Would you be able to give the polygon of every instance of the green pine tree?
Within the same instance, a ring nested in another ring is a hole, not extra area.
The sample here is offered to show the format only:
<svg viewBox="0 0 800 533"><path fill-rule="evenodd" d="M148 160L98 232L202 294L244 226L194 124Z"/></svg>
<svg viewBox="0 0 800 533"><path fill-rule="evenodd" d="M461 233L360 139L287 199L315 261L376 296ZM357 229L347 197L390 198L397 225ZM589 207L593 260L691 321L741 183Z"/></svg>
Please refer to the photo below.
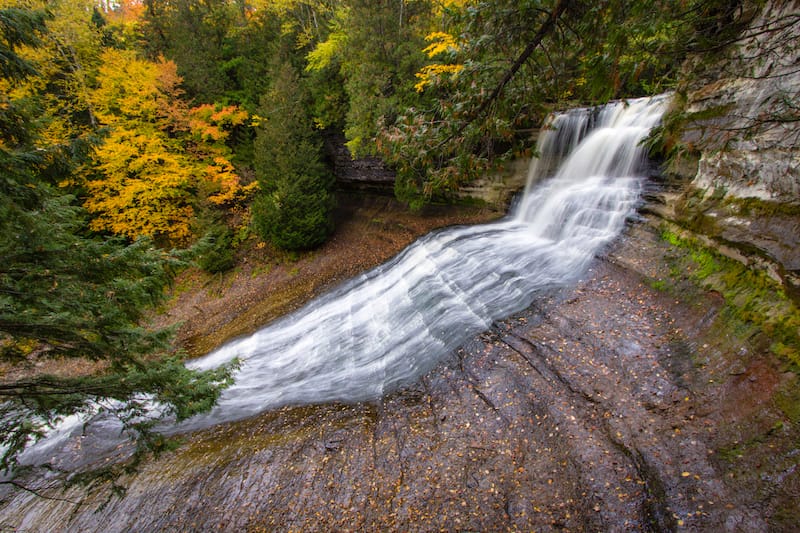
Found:
<svg viewBox="0 0 800 533"><path fill-rule="evenodd" d="M334 204L332 175L321 159L321 144L304 103L305 93L295 72L288 64L279 69L272 90L263 100L260 112L262 123L257 132L255 143L255 167L261 190L252 207L254 225L258 234L283 249L292 250L310 249L323 243L333 230L332 209Z"/></svg>
<svg viewBox="0 0 800 533"><path fill-rule="evenodd" d="M4 95L0 97L0 297L0 448L0 471L14 470L19 452L62 417L91 409L94 402L111 399L121 402L116 412L138 440L140 451L157 449L165 441L150 431L153 421L139 419L146 409L143 397L151 397L165 406L164 414L183 419L210 408L229 379L228 369L203 373L187 370L171 347L171 331L152 331L140 326L145 311L163 298L164 290L180 261L176 256L158 250L147 239L130 243L95 237L87 229L85 212L55 184L69 175L69 145L37 146L37 130L33 116L41 116L33 104ZM10 87L24 78L36 75L36 66L17 55L20 45L34 45L45 28L45 15L36 12L0 9L0 84ZM71 372L48 376L37 370L37 363L54 360L70 364Z"/></svg>

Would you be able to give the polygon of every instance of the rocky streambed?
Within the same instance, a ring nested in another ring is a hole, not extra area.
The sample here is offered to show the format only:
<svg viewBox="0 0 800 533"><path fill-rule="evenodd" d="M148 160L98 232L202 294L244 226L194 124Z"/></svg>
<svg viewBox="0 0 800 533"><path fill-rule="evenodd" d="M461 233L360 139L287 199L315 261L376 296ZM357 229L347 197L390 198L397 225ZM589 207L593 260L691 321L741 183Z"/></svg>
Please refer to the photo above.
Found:
<svg viewBox="0 0 800 533"><path fill-rule="evenodd" d="M784 371L772 355L738 338L722 325L723 298L669 279L671 247L659 237L658 218L649 218L630 227L604 258L598 258L577 286L555 292L470 340L416 384L374 403L286 408L186 436L185 444L118 482L128 488L124 496L108 498L108 486L56 492L41 477L27 485L39 495L7 486L0 488L0 529L19 531L506 531L794 531L799 525L797 504L800 488L798 431L779 405L780 396L793 386L797 375Z"/></svg>

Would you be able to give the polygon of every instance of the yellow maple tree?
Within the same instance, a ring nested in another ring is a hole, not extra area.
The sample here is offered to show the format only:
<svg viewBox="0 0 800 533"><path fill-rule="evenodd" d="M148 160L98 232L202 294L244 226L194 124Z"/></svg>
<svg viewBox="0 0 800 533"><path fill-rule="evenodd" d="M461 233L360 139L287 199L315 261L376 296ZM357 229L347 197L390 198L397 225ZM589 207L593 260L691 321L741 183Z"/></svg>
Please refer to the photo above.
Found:
<svg viewBox="0 0 800 533"><path fill-rule="evenodd" d="M106 140L94 153L102 177L86 182L89 194L84 206L95 216L91 222L91 228L134 238L144 235L167 238L171 241L181 241L191 236L191 226L194 210L191 204L191 188L195 181L195 168L187 158L166 146L164 137L153 132L143 133L119 127L114 129Z"/></svg>
<svg viewBox="0 0 800 533"><path fill-rule="evenodd" d="M95 174L86 183L87 196L85 206L94 216L90 226L97 231L106 231L132 238L147 235L174 243L181 243L191 239L197 211L204 203L222 207L230 207L246 199L257 185L243 186L230 160L231 152L226 143L230 130L247 122L248 114L237 107L205 105L190 109L181 98L180 79L174 62L162 60L155 62L144 60L131 51L107 50L103 55L98 77L98 86L91 96L99 122L108 130L107 138L94 150Z"/></svg>
<svg viewBox="0 0 800 533"><path fill-rule="evenodd" d="M418 72L414 75L420 80L415 85L415 90L421 92L436 80L441 78L446 74L452 76L456 76L463 68L463 64L445 63L435 63L425 66ZM439 31L435 31L427 35L425 39L432 44L423 49L430 59L443 54L456 54L461 48L452 35L448 33Z"/></svg>

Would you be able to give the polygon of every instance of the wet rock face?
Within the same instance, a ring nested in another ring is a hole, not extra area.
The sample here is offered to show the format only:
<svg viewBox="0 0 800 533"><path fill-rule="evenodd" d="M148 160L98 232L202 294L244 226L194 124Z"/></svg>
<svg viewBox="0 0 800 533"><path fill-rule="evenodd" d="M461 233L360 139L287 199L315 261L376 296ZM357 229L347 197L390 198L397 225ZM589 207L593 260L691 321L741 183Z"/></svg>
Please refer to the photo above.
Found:
<svg viewBox="0 0 800 533"><path fill-rule="evenodd" d="M395 176L394 171L386 167L381 159L373 156L354 159L346 145L346 138L341 132L327 131L324 136L324 148L339 187L347 191L354 191L369 192L374 194L393 195Z"/></svg>
<svg viewBox="0 0 800 533"><path fill-rule="evenodd" d="M782 202L797 203L800 198L800 156L796 149L800 136L797 102L800 96L800 71L796 68L800 57L800 24L796 2L769 2L727 54L704 74L702 66L692 74L685 109L690 118L683 135L683 142L700 153L700 162L693 184L697 188L706 190L723 189L727 195Z"/></svg>
<svg viewBox="0 0 800 533"><path fill-rule="evenodd" d="M667 201L667 218L710 239L709 246L717 246L720 252L749 266L766 270L792 295L800 295L800 249L797 245L797 229L800 224L800 112L797 103L800 99L800 20L796 2L767 2L737 41L713 60L706 54L686 65L687 75L675 104L681 108L681 142L686 149L685 157L675 161L671 170L687 185L676 201Z"/></svg>
<svg viewBox="0 0 800 533"><path fill-rule="evenodd" d="M508 162L500 169L490 173L463 186L459 191L459 197L478 199L491 206L507 209L514 195L525 188L528 178L528 173L530 165L530 161L526 159L515 159Z"/></svg>
<svg viewBox="0 0 800 533"><path fill-rule="evenodd" d="M641 226L612 252L611 260L598 260L577 287L543 296L537 305L477 335L414 386L372 404L310 406L284 409L188 436L186 445L122 481L129 490L103 507L106 493L48 492L44 479L33 483L38 491L82 504L45 499L4 486L0 526L33 531L551 531L663 531L672 529L743 531L781 530L767 521L774 498L764 497L763 486L738 484L716 457L720 443L732 437L720 422L737 429L760 404L746 400L754 386L763 400L782 376L763 364L755 371L740 361L734 375L714 347L698 345L710 331L721 303L711 298L700 315L670 295L652 290L642 282L664 249L651 231ZM781 482L768 484L776 494L798 479L798 472L788 471ZM725 389L706 391L708 380L718 380ZM729 405L728 392L738 404Z"/></svg>

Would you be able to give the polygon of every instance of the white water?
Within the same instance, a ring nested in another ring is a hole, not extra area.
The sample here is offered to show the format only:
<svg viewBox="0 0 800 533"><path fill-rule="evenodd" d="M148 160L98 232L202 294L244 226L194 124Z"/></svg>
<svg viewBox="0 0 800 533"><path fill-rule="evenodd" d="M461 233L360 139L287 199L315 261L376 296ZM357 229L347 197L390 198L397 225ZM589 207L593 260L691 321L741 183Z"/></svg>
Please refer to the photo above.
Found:
<svg viewBox="0 0 800 533"><path fill-rule="evenodd" d="M612 103L600 109L576 109L550 118L550 127L542 131L537 149L541 157L532 162L528 184L519 204L507 218L494 224L446 229L423 237L390 261L346 283L295 312L249 336L233 341L188 365L198 369L212 368L237 358L241 363L233 385L224 391L214 410L166 430L173 433L244 418L284 405L337 401L352 402L376 399L420 377L472 335L488 328L492 322L525 308L543 291L573 282L582 275L592 258L619 234L638 203L644 178L636 174L643 168L645 153L638 145L661 118L667 96ZM46 459L83 430L86 419L71 417L49 436L26 451L21 460L32 464ZM104 434L109 446L120 441L119 424L105 416L91 421L95 435Z"/></svg>
<svg viewBox="0 0 800 533"><path fill-rule="evenodd" d="M417 379L470 336L488 328L492 322L527 307L543 290L572 282L583 273L591 259L620 232L639 201L643 178L636 175L643 167L645 153L638 145L659 120L668 99L663 96L610 104L598 110L580 109L556 116L540 137L538 150L542 157L532 164L528 187L515 211L501 222L479 226L451 228L427 235L387 263L356 278L311 303L299 311L247 337L232 342L189 365L197 369L212 368L238 357L242 364L233 386L226 390L214 411L189 421L184 427L194 428L242 418L282 405L338 401L352 402L375 399ZM553 177L542 176L566 153L570 154Z"/></svg>

